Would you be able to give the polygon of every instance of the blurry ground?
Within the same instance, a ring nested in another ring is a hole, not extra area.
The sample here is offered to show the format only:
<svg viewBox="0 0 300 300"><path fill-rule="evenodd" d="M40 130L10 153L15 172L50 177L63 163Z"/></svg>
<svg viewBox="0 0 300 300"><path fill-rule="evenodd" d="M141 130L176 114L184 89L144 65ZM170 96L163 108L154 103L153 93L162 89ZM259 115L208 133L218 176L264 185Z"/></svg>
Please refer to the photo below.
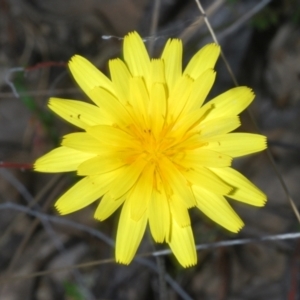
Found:
<svg viewBox="0 0 300 300"><path fill-rule="evenodd" d="M148 46L155 40L154 54L158 56L167 37L181 37L185 44L185 61L189 59L194 52L211 39L193 0L161 0L157 32L150 32L155 1L141 0L63 0L0 0L0 161L28 164L57 144L61 135L75 130L45 109L49 95L84 100L84 96L76 87L65 67L65 63L75 53L84 55L106 73L108 59L120 55L122 36L131 30L138 30L145 39ZM159 270L155 259L150 257L137 260L127 267L111 263L26 278L9 279L10 276L29 275L36 272L114 257L113 244L118 214L101 224L93 220L94 205L61 219L53 209L54 200L76 180L74 175L35 174L29 170L22 170L5 167L0 169L0 300L93 299L159 299ZM224 51L240 83L252 87L257 96L252 109L261 131L268 136L270 150L296 204L300 207L300 121L300 1L236 1L202 1ZM164 257L166 271L169 275L166 299L290 299L300 299L300 240L288 240L198 251L198 265L189 269L182 269L171 255ZM252 238L275 234L299 231L299 224L284 194L280 183L265 154L261 153L235 161L236 167L269 195L266 208L258 209L242 205L234 206L247 224L240 234L233 235L222 230L192 210L193 227L197 244L234 239ZM234 86L220 58L216 85L212 95ZM243 113L243 130L252 132L256 131L247 113ZM138 253L154 251L150 240L146 235Z"/></svg>

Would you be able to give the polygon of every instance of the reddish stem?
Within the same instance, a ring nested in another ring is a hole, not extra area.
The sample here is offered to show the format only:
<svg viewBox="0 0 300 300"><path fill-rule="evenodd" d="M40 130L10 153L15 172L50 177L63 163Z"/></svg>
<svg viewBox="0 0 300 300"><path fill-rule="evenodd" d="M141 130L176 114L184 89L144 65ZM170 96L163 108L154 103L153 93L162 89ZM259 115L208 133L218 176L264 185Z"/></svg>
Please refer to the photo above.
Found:
<svg viewBox="0 0 300 300"><path fill-rule="evenodd" d="M44 62L36 64L36 65L25 68L25 71L30 71L42 68L55 66L56 67L66 67L67 65L68 64L64 62L60 62L48 61L49 62Z"/></svg>
<svg viewBox="0 0 300 300"><path fill-rule="evenodd" d="M20 163L6 162L0 161L0 168L4 168L17 169L25 170L32 169L33 165L28 163Z"/></svg>

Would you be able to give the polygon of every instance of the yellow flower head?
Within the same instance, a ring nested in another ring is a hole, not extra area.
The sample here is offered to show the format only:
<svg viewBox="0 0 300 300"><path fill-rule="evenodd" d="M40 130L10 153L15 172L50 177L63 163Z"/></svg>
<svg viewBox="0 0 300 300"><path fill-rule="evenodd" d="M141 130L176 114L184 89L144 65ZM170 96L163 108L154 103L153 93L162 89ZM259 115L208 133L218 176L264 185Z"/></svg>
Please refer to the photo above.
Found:
<svg viewBox="0 0 300 300"><path fill-rule="evenodd" d="M232 232L237 232L245 225L223 196L255 206L264 206L267 197L241 174L231 168L232 158L260 151L266 148L266 138L262 135L243 133L229 133L241 125L238 114L250 104L254 97L252 90L246 87L239 87L231 89L203 105L215 79L215 73L213 69L220 52L219 46L215 44L208 44L197 52L182 73L182 42L177 39L168 39L160 59L150 59L144 44L138 33L133 32L124 37L124 60L114 59L109 61L110 80L83 57L76 55L69 61L69 68L77 83L95 104L90 104L79 101L54 98L49 99L49 108L69 122L81 128L83 132L69 134L64 137L60 146L37 160L34 166L36 171L47 172L57 172L76 171L83 178L57 200L56 207L61 214L67 214L78 210L101 198L94 217L99 220L105 220L122 205L116 241L116 260L121 263L129 264L133 258L144 234L148 222L153 239L159 243L168 243L179 262L185 267L195 265L197 258L188 209L195 206L214 221Z"/></svg>

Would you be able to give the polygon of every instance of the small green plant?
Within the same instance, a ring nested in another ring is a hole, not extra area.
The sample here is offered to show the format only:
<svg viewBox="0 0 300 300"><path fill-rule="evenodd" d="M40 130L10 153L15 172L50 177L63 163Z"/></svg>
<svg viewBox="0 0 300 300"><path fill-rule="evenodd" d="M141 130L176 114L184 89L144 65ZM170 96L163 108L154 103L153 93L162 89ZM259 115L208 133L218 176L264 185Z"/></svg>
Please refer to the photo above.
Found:
<svg viewBox="0 0 300 300"><path fill-rule="evenodd" d="M69 281L65 281L63 284L65 292L65 295L67 299L72 300L84 300L84 295L83 297L82 293L78 287L75 283Z"/></svg>
<svg viewBox="0 0 300 300"><path fill-rule="evenodd" d="M278 11L275 10L267 7L267 8L264 9L259 13L255 16L253 18L251 23L255 28L262 31L265 30L269 29L270 27L275 25L278 23L279 19L279 15Z"/></svg>

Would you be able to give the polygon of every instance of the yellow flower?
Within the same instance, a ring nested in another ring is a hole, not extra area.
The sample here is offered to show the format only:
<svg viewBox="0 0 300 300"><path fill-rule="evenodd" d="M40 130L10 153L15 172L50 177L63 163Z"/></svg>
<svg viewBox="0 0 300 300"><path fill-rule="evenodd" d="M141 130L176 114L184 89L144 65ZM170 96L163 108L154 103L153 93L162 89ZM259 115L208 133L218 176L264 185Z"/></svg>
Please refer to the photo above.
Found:
<svg viewBox="0 0 300 300"><path fill-rule="evenodd" d="M169 39L159 59L150 59L142 39L135 31L124 37L124 60L114 59L109 61L110 80L83 57L76 55L69 61L69 68L77 83L95 104L90 104L73 100L50 98L49 108L69 122L80 128L84 131L65 135L60 146L37 160L34 166L36 171L45 172L57 172L76 171L83 178L57 200L56 207L61 214L67 214L78 210L101 198L94 217L99 220L105 220L123 204L116 239L116 260L121 263L129 264L133 258L144 234L148 222L153 239L158 243L167 242L179 262L185 267L195 265L197 258L188 209L195 206L214 221L232 232L237 232L245 225L223 196L255 206L264 206L267 197L240 173L230 167L233 158L260 151L266 148L266 138L260 135L245 133L229 133L241 125L238 114L250 104L254 97L252 90L246 87L233 88L204 104L206 98L214 82L216 74L213 69L220 52L219 46L215 44L208 44L197 52L182 73L182 42L177 39Z"/></svg>

